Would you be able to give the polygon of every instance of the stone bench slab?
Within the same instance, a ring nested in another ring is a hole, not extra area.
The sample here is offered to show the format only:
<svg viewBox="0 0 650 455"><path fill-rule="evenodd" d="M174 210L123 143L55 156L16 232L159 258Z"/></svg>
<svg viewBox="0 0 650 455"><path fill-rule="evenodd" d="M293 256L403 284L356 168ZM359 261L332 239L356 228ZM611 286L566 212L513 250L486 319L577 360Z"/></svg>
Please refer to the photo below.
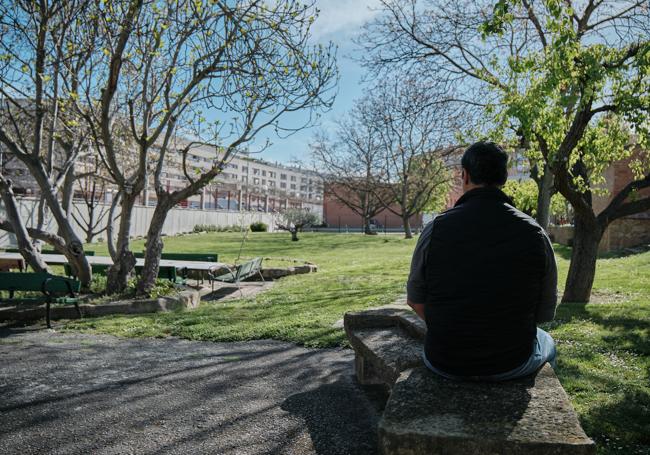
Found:
<svg viewBox="0 0 650 455"><path fill-rule="evenodd" d="M423 367L404 371L396 382L379 425L379 441L381 452L385 455L454 454L519 454L534 455L595 454L595 445L585 434L567 397L552 368L547 363L536 376L500 383L481 383L450 381L435 375Z"/></svg>

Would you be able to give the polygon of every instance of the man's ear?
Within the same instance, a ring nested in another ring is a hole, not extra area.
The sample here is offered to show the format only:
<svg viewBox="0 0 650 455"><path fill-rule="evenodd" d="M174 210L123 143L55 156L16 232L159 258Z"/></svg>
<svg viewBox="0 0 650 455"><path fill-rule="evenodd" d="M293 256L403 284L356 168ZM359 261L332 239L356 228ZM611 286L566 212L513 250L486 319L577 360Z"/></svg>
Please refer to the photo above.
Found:
<svg viewBox="0 0 650 455"><path fill-rule="evenodd" d="M461 176L462 178L463 184L468 185L470 182L469 175L464 168L463 168L461 172Z"/></svg>

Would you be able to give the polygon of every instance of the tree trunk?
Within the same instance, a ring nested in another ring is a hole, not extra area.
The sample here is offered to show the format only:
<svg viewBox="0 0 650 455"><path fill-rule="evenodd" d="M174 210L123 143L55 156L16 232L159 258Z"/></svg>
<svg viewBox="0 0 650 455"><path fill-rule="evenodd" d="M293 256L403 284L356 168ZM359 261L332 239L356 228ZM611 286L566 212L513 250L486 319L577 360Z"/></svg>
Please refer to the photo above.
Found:
<svg viewBox="0 0 650 455"><path fill-rule="evenodd" d="M132 194L126 195L122 193L121 204L121 208L120 223L114 255L112 253L113 264L108 271L107 278L107 292L114 293L121 293L127 288L129 275L135 266L136 262L135 256L130 250L130 239L131 217L133 208L135 203L136 195ZM112 228L108 235L112 237Z"/></svg>
<svg viewBox="0 0 650 455"><path fill-rule="evenodd" d="M370 224L370 217L368 216L364 216L362 217L364 233L366 235L375 235L376 233L371 229Z"/></svg>
<svg viewBox="0 0 650 455"><path fill-rule="evenodd" d="M156 279L158 275L160 259L163 248L162 235L161 236L164 223L169 211L174 205L167 196L162 196L158 194L158 204L155 209L152 218L147 234L147 240L144 266L137 287L137 295L142 296L148 296L155 284Z"/></svg>
<svg viewBox="0 0 650 455"><path fill-rule="evenodd" d="M110 257L115 261L117 256L117 252L115 244L114 228L115 212L117 206L120 201L121 197L121 193L116 193L113 197L108 215L106 234L107 232L107 245Z"/></svg>
<svg viewBox="0 0 650 455"><path fill-rule="evenodd" d="M405 239L411 239L413 236L411 230L409 217L408 216L404 216L402 217L404 229Z"/></svg>
<svg viewBox="0 0 650 455"><path fill-rule="evenodd" d="M571 302L588 303L590 298L591 291L595 275L597 255L599 243L603 234L604 230L599 224L593 214L588 215L576 213L575 219L573 245L570 265L565 286L565 290L562 298L562 302Z"/></svg>
<svg viewBox="0 0 650 455"><path fill-rule="evenodd" d="M71 219L72 213L73 200L74 192L74 182L75 184L74 166L72 166L67 172L64 179L62 191L62 197L61 202L62 208L65 212L67 217Z"/></svg>
<svg viewBox="0 0 650 455"><path fill-rule="evenodd" d="M10 181L6 180L0 176L0 193L5 209L7 216L17 240L19 251L25 260L27 265L31 266L35 272L48 272L47 264L43 260L30 239L26 228L22 222L17 206L15 198Z"/></svg>
<svg viewBox="0 0 650 455"><path fill-rule="evenodd" d="M541 227L547 231L550 220L550 202L553 194L554 182L554 176L548 164L544 164L544 175L536 181L538 187L537 208L536 220Z"/></svg>
<svg viewBox="0 0 650 455"><path fill-rule="evenodd" d="M297 234L298 232L297 228L294 228L290 229L291 236L291 240L294 241L298 241L299 239Z"/></svg>
<svg viewBox="0 0 650 455"><path fill-rule="evenodd" d="M84 288L88 288L92 277L92 271L83 251L83 244L72 227L71 223L61 205L58 198L56 189L52 186L41 161L25 160L23 162L27 165L31 174L38 184L42 194L46 201L51 213L57 224L58 228L58 235L64 239L66 246L64 254L79 280Z"/></svg>

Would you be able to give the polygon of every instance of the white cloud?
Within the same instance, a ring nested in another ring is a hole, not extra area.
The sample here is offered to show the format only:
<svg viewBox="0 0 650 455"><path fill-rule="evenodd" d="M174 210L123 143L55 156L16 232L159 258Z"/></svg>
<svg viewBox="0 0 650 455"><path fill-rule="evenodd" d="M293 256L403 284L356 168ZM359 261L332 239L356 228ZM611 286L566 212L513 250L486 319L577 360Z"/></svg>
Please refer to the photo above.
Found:
<svg viewBox="0 0 650 455"><path fill-rule="evenodd" d="M373 18L377 13L376 9L380 4L379 0L319 0L314 4L320 11L319 16L312 26L313 40L329 39L336 38L332 35L339 37L357 32L363 24Z"/></svg>

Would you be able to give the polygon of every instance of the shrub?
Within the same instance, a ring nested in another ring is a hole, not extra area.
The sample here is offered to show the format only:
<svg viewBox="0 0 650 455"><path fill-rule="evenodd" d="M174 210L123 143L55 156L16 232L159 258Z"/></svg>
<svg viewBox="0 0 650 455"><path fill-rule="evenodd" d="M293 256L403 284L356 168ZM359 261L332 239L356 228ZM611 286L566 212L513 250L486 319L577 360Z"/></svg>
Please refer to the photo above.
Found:
<svg viewBox="0 0 650 455"><path fill-rule="evenodd" d="M262 222L255 222L250 225L250 230L253 232L267 232L268 230L268 225Z"/></svg>

